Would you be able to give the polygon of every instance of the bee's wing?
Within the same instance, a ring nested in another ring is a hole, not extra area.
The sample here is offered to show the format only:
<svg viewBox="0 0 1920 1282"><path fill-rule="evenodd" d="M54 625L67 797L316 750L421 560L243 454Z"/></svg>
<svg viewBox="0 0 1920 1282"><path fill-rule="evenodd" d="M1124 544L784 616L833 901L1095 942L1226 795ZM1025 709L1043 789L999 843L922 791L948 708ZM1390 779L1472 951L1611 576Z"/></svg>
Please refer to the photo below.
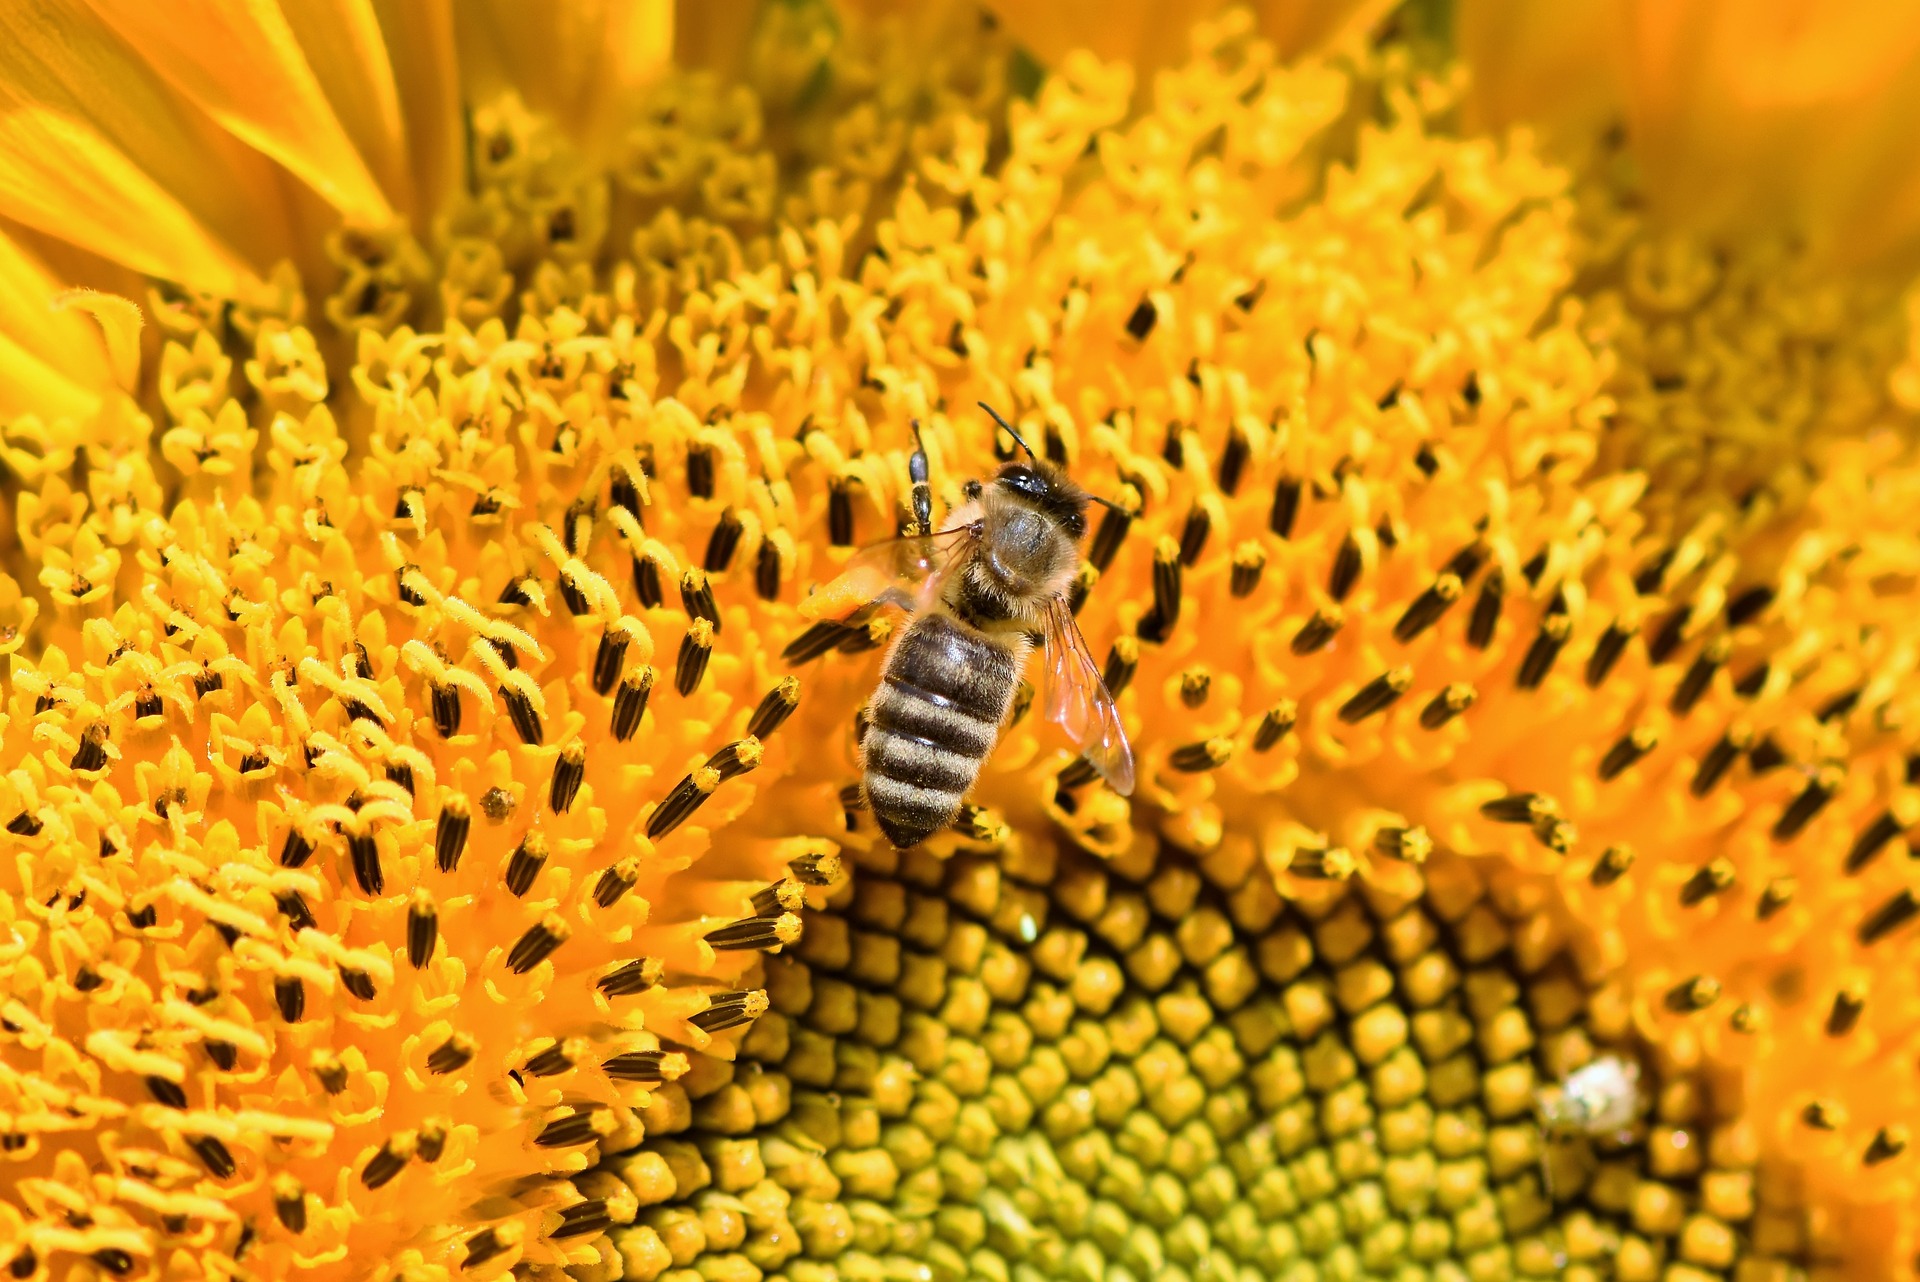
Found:
<svg viewBox="0 0 1920 1282"><path fill-rule="evenodd" d="M812 619L843 619L867 606L887 604L912 612L924 607L938 592L940 579L950 567L962 563L978 537L978 526L969 524L927 535L913 535L881 542L860 550L845 564L840 575L800 603L801 614Z"/></svg>
<svg viewBox="0 0 1920 1282"><path fill-rule="evenodd" d="M1065 599L1057 596L1049 603L1044 626L1045 661L1047 676L1047 718L1061 726L1115 792L1123 796L1131 794L1135 780L1132 754L1117 709Z"/></svg>

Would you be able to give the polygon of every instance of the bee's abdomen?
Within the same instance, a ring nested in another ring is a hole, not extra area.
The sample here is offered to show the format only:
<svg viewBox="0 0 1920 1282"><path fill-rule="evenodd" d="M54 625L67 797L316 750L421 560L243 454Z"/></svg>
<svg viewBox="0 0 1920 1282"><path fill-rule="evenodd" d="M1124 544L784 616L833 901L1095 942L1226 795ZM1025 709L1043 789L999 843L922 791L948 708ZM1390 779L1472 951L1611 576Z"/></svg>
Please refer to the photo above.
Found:
<svg viewBox="0 0 1920 1282"><path fill-rule="evenodd" d="M870 722L862 742L867 797L882 830L897 847L910 847L953 821L984 760L996 742L1017 681L1016 658L1008 649L942 615L926 615L914 621L887 659L880 688L869 706Z"/></svg>

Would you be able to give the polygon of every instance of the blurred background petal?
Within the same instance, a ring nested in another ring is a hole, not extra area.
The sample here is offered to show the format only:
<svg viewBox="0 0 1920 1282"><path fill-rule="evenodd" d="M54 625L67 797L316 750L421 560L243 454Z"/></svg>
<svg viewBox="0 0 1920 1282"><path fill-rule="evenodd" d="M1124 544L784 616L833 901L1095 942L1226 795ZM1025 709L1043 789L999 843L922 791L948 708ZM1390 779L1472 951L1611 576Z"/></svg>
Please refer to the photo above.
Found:
<svg viewBox="0 0 1920 1282"><path fill-rule="evenodd" d="M1456 27L1459 49L1473 74L1472 113L1484 125L1534 123L1561 142L1618 124L1641 171L1648 200L1658 216L1685 229L1708 232L1789 231L1842 263L1912 258L1920 248L1920 165L1914 164L1913 121L1920 108L1920 7L1903 0L1583 0L1547 5L1500 0L1460 0Z"/></svg>

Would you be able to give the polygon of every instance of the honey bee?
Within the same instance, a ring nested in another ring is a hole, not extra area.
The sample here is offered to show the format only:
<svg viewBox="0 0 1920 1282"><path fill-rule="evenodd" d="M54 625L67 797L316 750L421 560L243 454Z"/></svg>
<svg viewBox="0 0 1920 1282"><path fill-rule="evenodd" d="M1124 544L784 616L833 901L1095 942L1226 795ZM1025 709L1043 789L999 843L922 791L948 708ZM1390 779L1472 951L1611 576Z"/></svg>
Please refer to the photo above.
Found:
<svg viewBox="0 0 1920 1282"><path fill-rule="evenodd" d="M861 739L862 792L883 833L897 848L910 848L954 821L1002 731L1030 651L1037 643L1044 648L1046 717L1059 725L1116 793L1129 795L1135 782L1132 755L1121 720L1068 604L1090 503L1100 502L1054 465L1037 457L1004 418L981 404L1027 456L1007 463L988 481L969 480L944 529L933 531L926 453L918 435L910 462L915 532L864 549L802 609L816 618L893 606L911 618L887 651Z"/></svg>
<svg viewBox="0 0 1920 1282"><path fill-rule="evenodd" d="M1624 1143L1630 1139L1645 1104L1639 1086L1641 1071L1638 1063L1623 1056L1607 1053L1566 1075L1558 1085L1544 1087L1535 1095L1535 1109L1544 1137L1551 1143L1580 1139L1602 1138ZM1553 1199L1552 1170L1548 1154L1542 1153L1543 1182L1547 1196Z"/></svg>

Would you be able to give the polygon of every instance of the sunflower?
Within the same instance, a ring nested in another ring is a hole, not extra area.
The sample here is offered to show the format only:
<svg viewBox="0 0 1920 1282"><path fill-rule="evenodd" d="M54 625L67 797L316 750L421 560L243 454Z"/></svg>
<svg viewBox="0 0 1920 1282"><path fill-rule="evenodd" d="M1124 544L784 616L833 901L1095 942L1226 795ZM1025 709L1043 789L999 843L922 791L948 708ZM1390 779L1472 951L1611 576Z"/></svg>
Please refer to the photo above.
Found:
<svg viewBox="0 0 1920 1282"><path fill-rule="evenodd" d="M0 730L0 1255L14 1278L865 1280L1512 1278L1898 1277L1916 1255L1913 789L1917 348L1896 278L1831 271L1821 236L1657 213L1671 198L1600 75L1547 102L1468 78L1431 10L1211 11L1153 35L1144 8L1102 48L1009 7L786 4L677 16L659 3L145 7L100 0L0 15L0 649L11 657ZM1141 785L1122 799L1055 733L1027 684L954 830L897 852L862 808L855 734L897 618L817 619L807 597L912 518L909 452L924 442L938 511L1018 449L976 401L1103 498L1069 599L1133 741Z"/></svg>

